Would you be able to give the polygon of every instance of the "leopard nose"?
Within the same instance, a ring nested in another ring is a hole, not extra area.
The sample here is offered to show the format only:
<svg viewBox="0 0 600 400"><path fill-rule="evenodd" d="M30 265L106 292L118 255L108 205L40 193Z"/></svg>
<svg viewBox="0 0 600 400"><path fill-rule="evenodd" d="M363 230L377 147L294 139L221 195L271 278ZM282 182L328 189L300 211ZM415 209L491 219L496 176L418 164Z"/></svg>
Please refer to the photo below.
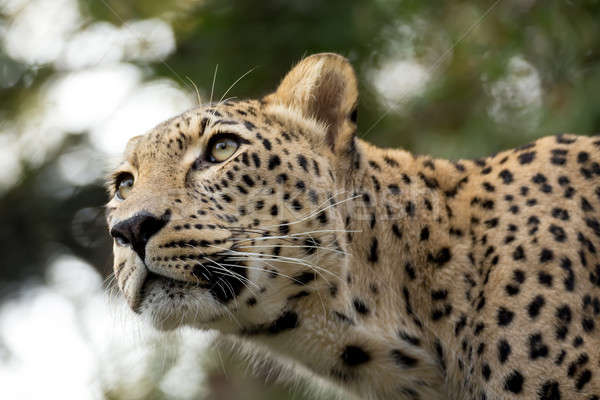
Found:
<svg viewBox="0 0 600 400"><path fill-rule="evenodd" d="M165 226L169 219L163 217L159 218L147 212L140 212L132 217L116 224L110 231L111 236L119 243L123 245L130 245L143 261L145 258L145 251L146 245L149 240L153 236Z"/></svg>

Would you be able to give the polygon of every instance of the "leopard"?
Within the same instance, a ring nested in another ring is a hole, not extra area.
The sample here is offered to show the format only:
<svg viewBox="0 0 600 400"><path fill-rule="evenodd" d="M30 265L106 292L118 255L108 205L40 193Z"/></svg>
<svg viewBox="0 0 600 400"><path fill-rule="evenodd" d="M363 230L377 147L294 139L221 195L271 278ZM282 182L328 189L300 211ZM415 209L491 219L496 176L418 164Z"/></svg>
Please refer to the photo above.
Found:
<svg viewBox="0 0 600 400"><path fill-rule="evenodd" d="M353 397L364 399L561 399L600 400L600 137L566 134L544 137L523 146L478 159L445 160L402 150L376 147L357 136L358 80L350 61L334 52L307 56L290 69L275 91L257 99L216 101L189 110L128 141L122 160L108 178L107 224L113 240L115 280L131 311L156 329L170 331L182 327L199 331L212 330L307 372Z"/></svg>

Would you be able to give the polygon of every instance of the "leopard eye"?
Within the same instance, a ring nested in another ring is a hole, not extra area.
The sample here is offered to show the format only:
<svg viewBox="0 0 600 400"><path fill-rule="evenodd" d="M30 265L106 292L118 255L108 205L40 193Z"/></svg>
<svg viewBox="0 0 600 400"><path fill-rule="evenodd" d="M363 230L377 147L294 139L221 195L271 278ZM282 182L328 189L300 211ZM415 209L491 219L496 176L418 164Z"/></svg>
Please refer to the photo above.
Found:
<svg viewBox="0 0 600 400"><path fill-rule="evenodd" d="M208 160L214 163L218 162L222 162L226 160L233 155L239 146L239 142L235 136L229 135L220 135L210 142L208 149Z"/></svg>
<svg viewBox="0 0 600 400"><path fill-rule="evenodd" d="M134 184L134 176L129 173L122 173L117 177L115 185L116 187L116 195L120 200L124 200L129 194Z"/></svg>

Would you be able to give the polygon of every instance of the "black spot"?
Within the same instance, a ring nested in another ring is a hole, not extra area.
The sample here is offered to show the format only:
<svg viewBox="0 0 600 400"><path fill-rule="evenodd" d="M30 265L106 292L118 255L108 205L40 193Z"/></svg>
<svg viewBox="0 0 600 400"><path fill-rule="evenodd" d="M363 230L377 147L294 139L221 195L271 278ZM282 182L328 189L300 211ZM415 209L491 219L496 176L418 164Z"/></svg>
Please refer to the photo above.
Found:
<svg viewBox="0 0 600 400"><path fill-rule="evenodd" d="M387 156L384 156L384 160L389 166L394 167L398 167L399 165L397 161Z"/></svg>
<svg viewBox="0 0 600 400"><path fill-rule="evenodd" d="M556 149L552 150L552 156L550 160L551 163L555 165L563 165L567 162L566 161L565 155L567 154L567 150L561 149Z"/></svg>
<svg viewBox="0 0 600 400"><path fill-rule="evenodd" d="M382 170L381 169L378 163L372 160L369 160L368 162L370 166L374 169L378 171Z"/></svg>
<svg viewBox="0 0 600 400"><path fill-rule="evenodd" d="M321 244L320 240L315 238L308 238L303 241L303 244L304 250L307 255L311 255L315 253L317 251Z"/></svg>
<svg viewBox="0 0 600 400"><path fill-rule="evenodd" d="M263 141L262 142L266 150L270 151L272 147L270 141L267 139L263 139Z"/></svg>
<svg viewBox="0 0 600 400"><path fill-rule="evenodd" d="M486 381L490 381L489 380L491 374L491 370L489 364L485 363L482 366L482 375Z"/></svg>
<svg viewBox="0 0 600 400"><path fill-rule="evenodd" d="M543 248L541 252L540 251L540 256L539 258L541 263L547 262L553 260L554 256L553 251L549 249Z"/></svg>
<svg viewBox="0 0 600 400"><path fill-rule="evenodd" d="M600 223L594 218L586 218L585 221L587 226L591 228L595 234L596 236L600 237Z"/></svg>
<svg viewBox="0 0 600 400"><path fill-rule="evenodd" d="M328 221L327 212L325 211L321 211L317 216L317 218L321 224L325 225Z"/></svg>
<svg viewBox="0 0 600 400"><path fill-rule="evenodd" d="M508 358L511 353L511 347L509 343L504 339L500 339L497 346L498 354L498 358L500 362L502 364L506 362Z"/></svg>
<svg viewBox="0 0 600 400"><path fill-rule="evenodd" d="M361 299L355 298L353 301L353 305L356 311L360 314L365 315L369 313L369 309L366 305Z"/></svg>
<svg viewBox="0 0 600 400"><path fill-rule="evenodd" d="M451 260L452 256L449 247L445 247L441 249L435 254L429 253L428 258L429 261L435 263L440 267L442 266Z"/></svg>
<svg viewBox="0 0 600 400"><path fill-rule="evenodd" d="M333 311L333 315L342 322L346 323L350 325L354 325L355 323L353 320L344 314L340 312L337 311Z"/></svg>
<svg viewBox="0 0 600 400"><path fill-rule="evenodd" d="M293 277L293 283L296 285L305 285L312 281L316 279L317 277L316 273L312 271L305 271Z"/></svg>
<svg viewBox="0 0 600 400"><path fill-rule="evenodd" d="M270 214L273 216L279 215L278 214L278 209L277 205L273 205L270 210Z"/></svg>
<svg viewBox="0 0 600 400"><path fill-rule="evenodd" d="M446 289L441 289L443 290L435 290L431 292L431 296L432 300L437 301L443 300L447 298L448 292Z"/></svg>
<svg viewBox="0 0 600 400"><path fill-rule="evenodd" d="M537 333L529 336L529 349L530 347L529 355L530 359L534 360L538 358L543 358L548 356L548 346L543 343L542 337L541 333Z"/></svg>
<svg viewBox="0 0 600 400"><path fill-rule="evenodd" d="M547 182L547 179L543 174L539 173L532 178L532 182L538 184L542 184Z"/></svg>
<svg viewBox="0 0 600 400"><path fill-rule="evenodd" d="M522 392L523 382L524 384L524 378L522 374L517 370L513 370L505 379L504 385L504 389L513 393L517 394Z"/></svg>
<svg viewBox="0 0 600 400"><path fill-rule="evenodd" d="M506 291L509 296L513 296L517 295L520 291L520 288L517 286L512 284L508 284L504 287Z"/></svg>
<svg viewBox="0 0 600 400"><path fill-rule="evenodd" d="M574 290L575 282L575 276L572 267L572 263L569 258L565 257L561 260L561 268L567 273L567 277L564 278L563 282L565 286L565 289L569 291L573 291Z"/></svg>
<svg viewBox="0 0 600 400"><path fill-rule="evenodd" d="M398 185L394 184L387 185L389 190L392 194L396 195L400 193L400 189Z"/></svg>
<svg viewBox="0 0 600 400"><path fill-rule="evenodd" d="M513 272L513 278L517 283L522 284L525 280L525 275L523 271L519 269L515 269Z"/></svg>
<svg viewBox="0 0 600 400"><path fill-rule="evenodd" d="M494 204L495 204L493 200L491 200L487 199L489 200L485 200L481 203L481 207L485 209L490 210L494 209Z"/></svg>
<svg viewBox="0 0 600 400"><path fill-rule="evenodd" d="M505 169L501 171L498 176L502 179L504 184L509 184L513 182L513 175L509 170Z"/></svg>
<svg viewBox="0 0 600 400"><path fill-rule="evenodd" d="M284 331L293 329L298 327L298 316L295 312L291 311L286 311L276 320L268 327L267 332L270 334L277 334Z"/></svg>
<svg viewBox="0 0 600 400"><path fill-rule="evenodd" d="M439 364L444 372L444 374L446 370L446 366L444 354L444 350L441 343L440 343L439 339L436 339L434 343L435 348L437 355Z"/></svg>
<svg viewBox="0 0 600 400"><path fill-rule="evenodd" d="M370 361L371 357L367 352L360 347L352 345L347 345L344 349L341 355L342 362L346 365L352 367L366 363Z"/></svg>
<svg viewBox="0 0 600 400"><path fill-rule="evenodd" d="M335 298L336 297L338 292L338 288L337 285L334 284L330 286L329 290L331 297Z"/></svg>
<svg viewBox="0 0 600 400"><path fill-rule="evenodd" d="M539 400L561 400L561 396L558 382L553 380L548 380L540 387L537 393Z"/></svg>
<svg viewBox="0 0 600 400"><path fill-rule="evenodd" d="M571 144L575 142L577 140L574 138L567 137L563 134L559 134L555 136L556 140L557 143L562 144Z"/></svg>
<svg viewBox="0 0 600 400"><path fill-rule="evenodd" d="M493 218L489 219L484 221L484 222L487 228L491 229L492 228L496 227L498 225L499 219L497 218Z"/></svg>
<svg viewBox="0 0 600 400"><path fill-rule="evenodd" d="M415 206L413 202L409 201L408 201L406 205L405 210L408 216L413 217L415 214Z"/></svg>
<svg viewBox="0 0 600 400"><path fill-rule="evenodd" d="M527 164L532 162L535 158L536 153L533 150L532 152L528 152L520 154L518 157L520 164Z"/></svg>
<svg viewBox="0 0 600 400"><path fill-rule="evenodd" d="M569 214L567 210L560 208L556 207L551 210L551 213L552 217L563 220L565 221L569 219Z"/></svg>
<svg viewBox="0 0 600 400"><path fill-rule="evenodd" d="M378 262L378 242L377 238L373 238L371 244L368 259L369 262L374 263Z"/></svg>
<svg viewBox="0 0 600 400"><path fill-rule="evenodd" d="M466 325L467 321L467 319L465 315L462 315L457 323L456 323L454 332L456 337L462 330L463 330Z"/></svg>
<svg viewBox="0 0 600 400"><path fill-rule="evenodd" d="M590 381L592 376L592 372L588 369L585 369L579 376L576 381L576 390L581 391L586 384Z"/></svg>
<svg viewBox="0 0 600 400"><path fill-rule="evenodd" d="M304 290L292 295L291 295L287 297L287 300L293 300L305 297L310 295L310 293Z"/></svg>
<svg viewBox="0 0 600 400"><path fill-rule="evenodd" d="M523 250L522 246L519 245L514 251L513 254L513 258L516 262L516 260L521 260L525 258L524 250Z"/></svg>
<svg viewBox="0 0 600 400"><path fill-rule="evenodd" d="M584 212L592 211L594 210L592 206L589 202L585 197L581 197L581 207Z"/></svg>
<svg viewBox="0 0 600 400"><path fill-rule="evenodd" d="M403 368L407 368L413 367L418 363L418 359L415 358L406 354L400 350L395 349L390 352L391 356L394 360L396 364Z"/></svg>
<svg viewBox="0 0 600 400"><path fill-rule="evenodd" d="M397 224L393 224L392 227L392 231L394 234L398 239L402 239L402 233L400 229Z"/></svg>
<svg viewBox="0 0 600 400"><path fill-rule="evenodd" d="M290 230L289 223L286 221L282 221L282 222L279 226L279 232L284 235L288 234Z"/></svg>
<svg viewBox="0 0 600 400"><path fill-rule="evenodd" d="M248 166L250 165L249 162L248 154L247 153L243 153L242 156L242 161L244 165Z"/></svg>
<svg viewBox="0 0 600 400"><path fill-rule="evenodd" d="M281 173L277 175L276 180L277 183L281 184L285 183L288 179L288 177L286 173Z"/></svg>
<svg viewBox="0 0 600 400"><path fill-rule="evenodd" d="M268 165L268 169L271 170L272 170L280 165L281 165L281 161L278 155L272 155L269 160Z"/></svg>
<svg viewBox="0 0 600 400"><path fill-rule="evenodd" d="M545 305L545 300L543 296L539 295L537 295L529 304L527 308L530 318L534 318L538 316L541 308Z"/></svg>
<svg viewBox="0 0 600 400"><path fill-rule="evenodd" d="M292 202L292 209L295 209L293 210L298 211L302 209L303 207L301 203L300 203L298 199L294 199Z"/></svg>
<svg viewBox="0 0 600 400"><path fill-rule="evenodd" d="M485 191L491 192L495 191L495 187L491 184L488 182L484 182L482 185Z"/></svg>
<svg viewBox="0 0 600 400"><path fill-rule="evenodd" d="M482 296L479 300L478 304L477 305L476 310L479 311L485 306L486 300L485 296Z"/></svg>
<svg viewBox="0 0 600 400"><path fill-rule="evenodd" d="M433 321L437 321L441 319L443 317L447 316L451 314L453 308L451 304L446 304L443 309L436 309L432 311L431 316L431 317Z"/></svg>
<svg viewBox="0 0 600 400"><path fill-rule="evenodd" d="M565 242L566 240L566 234L563 228L553 224L551 224L549 228L550 233L554 236L554 240L558 242Z"/></svg>
<svg viewBox="0 0 600 400"><path fill-rule="evenodd" d="M509 325L512 321L514 317L514 312L513 312L509 310L504 307L500 307L498 310L497 315L497 322L499 326L505 326Z"/></svg>
<svg viewBox="0 0 600 400"><path fill-rule="evenodd" d="M538 279L539 283L543 285L548 287L552 287L553 280L553 276L541 270L538 274Z"/></svg>
<svg viewBox="0 0 600 400"><path fill-rule="evenodd" d="M420 235L420 239L421 241L425 241L429 239L430 234L429 229L426 225L424 228L422 228Z"/></svg>
<svg viewBox="0 0 600 400"><path fill-rule="evenodd" d="M569 324L570 323L572 318L572 314L569 306L565 304L556 309L556 316L561 322L565 324Z"/></svg>
<svg viewBox="0 0 600 400"><path fill-rule="evenodd" d="M415 346L420 346L420 340L418 337L414 336L402 331L399 332L399 337L403 340Z"/></svg>
<svg viewBox="0 0 600 400"><path fill-rule="evenodd" d="M246 184L247 185L251 187L253 187L255 184L254 180L248 175L246 174L242 176L242 178Z"/></svg>
<svg viewBox="0 0 600 400"><path fill-rule="evenodd" d="M257 153L252 153L252 158L256 168L259 168L261 164L261 162L259 157Z"/></svg>
<svg viewBox="0 0 600 400"><path fill-rule="evenodd" d="M297 156L297 159L298 165L302 167L305 172L308 172L307 164L307 160L306 157L300 154L300 155Z"/></svg>
<svg viewBox="0 0 600 400"><path fill-rule="evenodd" d="M582 326L585 332L589 332L593 331L595 327L595 323L593 319L589 318L583 318L582 322Z"/></svg>
<svg viewBox="0 0 600 400"><path fill-rule="evenodd" d="M408 276L410 280L414 280L416 277L415 269L414 268L411 263L408 263L408 261L405 265L405 271Z"/></svg>
<svg viewBox="0 0 600 400"><path fill-rule="evenodd" d="M589 153L585 152L581 151L583 152L578 153L577 158L577 162L580 163L584 163L588 161L589 159Z"/></svg>
<svg viewBox="0 0 600 400"><path fill-rule="evenodd" d="M561 350L561 351L557 357L556 358L554 362L557 365L561 365L563 362L566 356L566 352L565 350Z"/></svg>
<svg viewBox="0 0 600 400"><path fill-rule="evenodd" d="M251 307L257 304L257 301L255 297L251 297L247 299L246 304Z"/></svg>

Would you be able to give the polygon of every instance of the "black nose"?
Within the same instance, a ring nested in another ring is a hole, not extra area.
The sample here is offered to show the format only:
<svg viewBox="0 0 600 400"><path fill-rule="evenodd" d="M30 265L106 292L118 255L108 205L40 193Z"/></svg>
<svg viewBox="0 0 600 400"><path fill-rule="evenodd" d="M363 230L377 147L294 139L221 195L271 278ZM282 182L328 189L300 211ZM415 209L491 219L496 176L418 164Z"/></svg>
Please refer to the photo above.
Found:
<svg viewBox="0 0 600 400"><path fill-rule="evenodd" d="M110 232L111 236L122 243L131 245L133 249L140 257L143 261L145 258L145 251L146 245L150 238L163 228L168 221L168 213L159 218L147 212L141 212L126 220L120 222L113 227Z"/></svg>

